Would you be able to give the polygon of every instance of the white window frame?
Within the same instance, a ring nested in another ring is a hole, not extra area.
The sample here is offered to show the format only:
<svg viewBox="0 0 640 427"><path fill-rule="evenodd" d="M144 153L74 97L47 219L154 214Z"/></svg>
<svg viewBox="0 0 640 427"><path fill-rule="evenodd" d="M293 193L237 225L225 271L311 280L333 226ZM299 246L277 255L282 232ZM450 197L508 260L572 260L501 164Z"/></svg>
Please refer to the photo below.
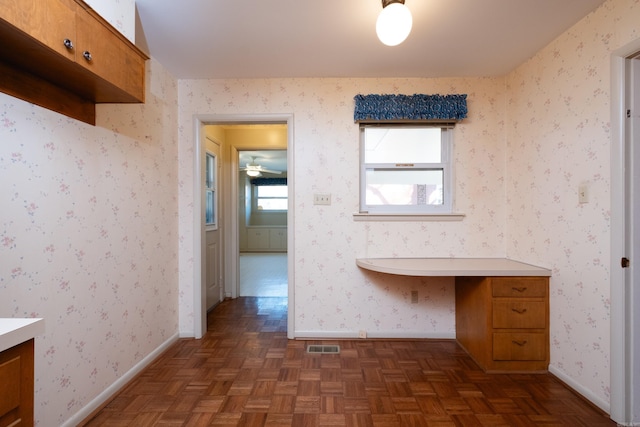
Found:
<svg viewBox="0 0 640 427"><path fill-rule="evenodd" d="M204 173L205 176L203 192L204 190L204 215L205 227L207 231L217 230L218 226L218 193L217 188L218 184L217 169L217 157L215 153L206 150ZM211 193L213 205L212 208L213 222L207 222L207 217L208 197ZM209 158L212 158L212 170L209 169Z"/></svg>
<svg viewBox="0 0 640 427"><path fill-rule="evenodd" d="M449 124L360 124L360 214L371 215L446 215L453 214L453 144L453 125ZM404 163L400 164L390 163L365 163L365 129L370 126L395 128L400 127L412 127L431 128L436 127L442 129L441 144L441 163ZM408 169L413 170L443 170L443 203L439 205L417 205L409 206L391 205L383 206L366 204L366 172L371 169L388 170Z"/></svg>

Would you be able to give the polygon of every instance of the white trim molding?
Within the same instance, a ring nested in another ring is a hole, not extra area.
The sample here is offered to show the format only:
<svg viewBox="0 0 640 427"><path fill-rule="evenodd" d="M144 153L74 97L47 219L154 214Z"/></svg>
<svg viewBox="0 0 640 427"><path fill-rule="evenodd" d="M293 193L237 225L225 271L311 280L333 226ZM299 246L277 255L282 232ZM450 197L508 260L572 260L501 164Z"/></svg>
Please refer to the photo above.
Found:
<svg viewBox="0 0 640 427"><path fill-rule="evenodd" d="M117 393L171 346L178 341L178 334L174 334L154 350L136 364L128 371L120 377L65 422L60 427L75 427L85 420L113 398Z"/></svg>

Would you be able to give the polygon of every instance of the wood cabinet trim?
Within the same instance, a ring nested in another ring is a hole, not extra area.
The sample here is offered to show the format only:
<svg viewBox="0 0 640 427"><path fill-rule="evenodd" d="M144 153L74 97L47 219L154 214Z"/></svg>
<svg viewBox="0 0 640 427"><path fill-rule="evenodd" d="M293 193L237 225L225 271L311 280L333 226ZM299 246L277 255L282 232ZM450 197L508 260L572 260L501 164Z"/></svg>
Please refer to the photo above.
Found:
<svg viewBox="0 0 640 427"><path fill-rule="evenodd" d="M86 14L90 19L90 23L113 35L125 52L130 52L133 58L139 58L139 62L132 59L120 64L108 64L114 67L127 67L126 71L121 71L117 74L124 76L124 80L116 84L92 72L90 67L83 67L78 57L81 53L82 47L75 43L75 55L69 56L33 37L39 31L29 31L25 28L19 29L6 20L12 17L0 16L0 38L4 41L0 46L0 66L7 77L0 85L0 91L32 103L93 125L95 124L95 103L140 103L145 101L145 67L148 56L81 0L47 0L39 7L46 7L52 4L73 8L76 19L80 19L77 14ZM70 24L70 34L77 32L76 20ZM78 38L75 34L68 36Z"/></svg>

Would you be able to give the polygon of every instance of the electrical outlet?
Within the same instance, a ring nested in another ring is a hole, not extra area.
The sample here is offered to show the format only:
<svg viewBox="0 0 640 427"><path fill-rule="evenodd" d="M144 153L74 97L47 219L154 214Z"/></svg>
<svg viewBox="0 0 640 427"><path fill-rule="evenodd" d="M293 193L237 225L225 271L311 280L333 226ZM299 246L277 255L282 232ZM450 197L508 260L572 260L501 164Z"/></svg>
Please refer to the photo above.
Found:
<svg viewBox="0 0 640 427"><path fill-rule="evenodd" d="M365 339L367 338L367 334L365 330L360 330L358 334L358 337L361 339Z"/></svg>
<svg viewBox="0 0 640 427"><path fill-rule="evenodd" d="M331 195L328 193L318 193L314 194L314 205L331 205Z"/></svg>
<svg viewBox="0 0 640 427"><path fill-rule="evenodd" d="M419 297L418 292L417 290L413 290L412 292L411 290L411 303L413 304L417 304L419 301Z"/></svg>

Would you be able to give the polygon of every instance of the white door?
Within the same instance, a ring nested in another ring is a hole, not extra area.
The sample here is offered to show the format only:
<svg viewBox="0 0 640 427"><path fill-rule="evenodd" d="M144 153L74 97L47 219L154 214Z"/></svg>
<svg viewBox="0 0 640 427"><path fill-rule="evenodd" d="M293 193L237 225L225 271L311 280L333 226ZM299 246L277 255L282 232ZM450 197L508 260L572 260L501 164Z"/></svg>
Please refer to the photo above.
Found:
<svg viewBox="0 0 640 427"><path fill-rule="evenodd" d="M627 191L625 205L625 234L625 246L626 257L620 263L625 265L625 287L629 301L627 317L627 345L629 349L629 371L627 375L629 379L629 420L632 425L640 426L640 287L640 221L640 58L640 54L628 61L628 89L627 129L625 155L627 162L625 169L625 187Z"/></svg>
<svg viewBox="0 0 640 427"><path fill-rule="evenodd" d="M218 144L207 138L206 156L204 172L205 176L204 194L205 206L205 235L206 233L205 277L206 311L210 310L221 301L222 291L221 283L222 283L221 265L220 236L219 199L218 194L219 170L218 163L220 148Z"/></svg>
<svg viewBox="0 0 640 427"><path fill-rule="evenodd" d="M612 205L611 225L612 235L611 256L611 418L620 425L640 426L640 232L640 156L640 39L612 54L612 106L611 183Z"/></svg>

